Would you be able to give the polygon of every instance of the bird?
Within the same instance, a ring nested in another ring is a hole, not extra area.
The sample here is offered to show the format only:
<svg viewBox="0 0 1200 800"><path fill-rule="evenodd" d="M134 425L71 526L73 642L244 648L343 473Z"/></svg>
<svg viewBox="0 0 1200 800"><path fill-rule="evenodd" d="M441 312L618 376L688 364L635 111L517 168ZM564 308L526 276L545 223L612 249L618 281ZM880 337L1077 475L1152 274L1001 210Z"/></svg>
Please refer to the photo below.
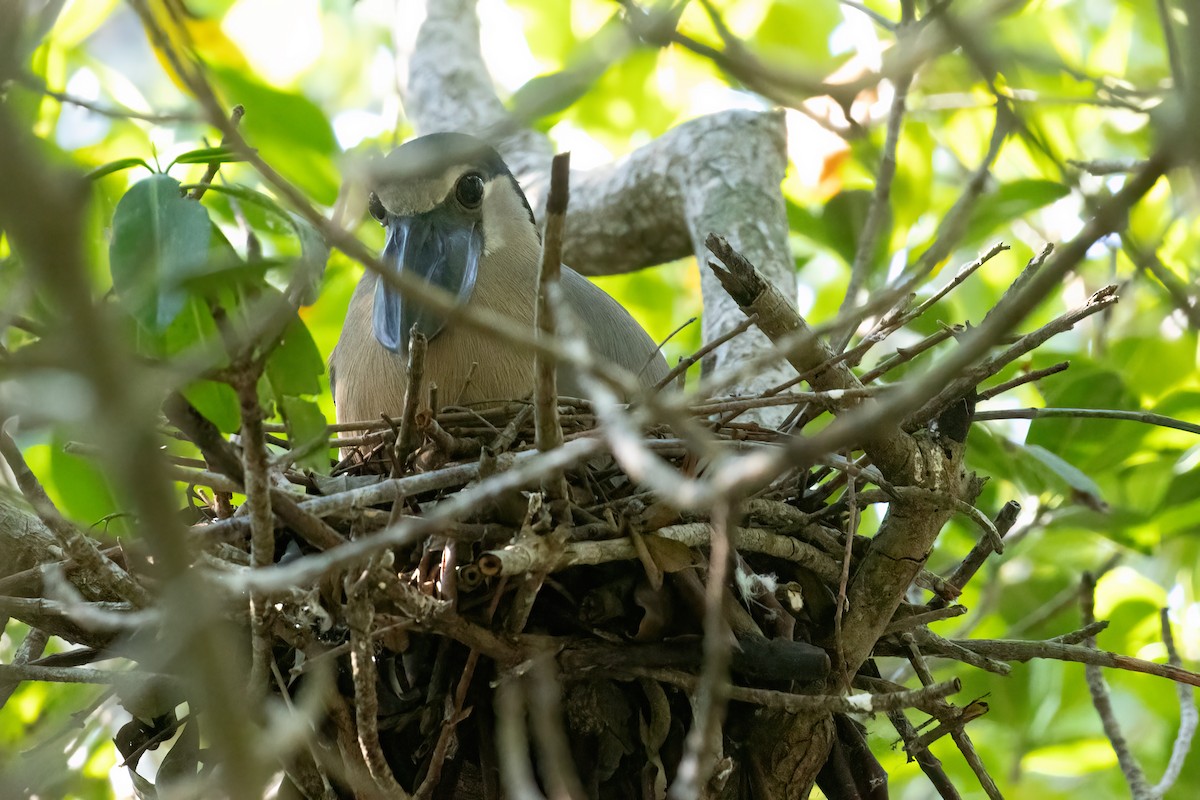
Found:
<svg viewBox="0 0 1200 800"><path fill-rule="evenodd" d="M542 237L525 194L497 151L479 138L460 132L426 134L409 141L389 153L372 173L367 210L387 232L381 260L386 269L415 276L454 295L461 307L488 309L533 332ZM448 320L391 287L374 272L367 269L352 295L342 332L329 361L338 422L377 419L380 414L399 414L404 402L409 334L413 326L428 339L423 382L437 386L440 400L458 405L487 405L526 398L534 390L534 355L485 331ZM560 292L593 352L637 375L641 386L654 387L669 371L659 348L637 321L617 301L574 269L561 267ZM559 365L559 394L580 397L585 396L569 366Z"/></svg>

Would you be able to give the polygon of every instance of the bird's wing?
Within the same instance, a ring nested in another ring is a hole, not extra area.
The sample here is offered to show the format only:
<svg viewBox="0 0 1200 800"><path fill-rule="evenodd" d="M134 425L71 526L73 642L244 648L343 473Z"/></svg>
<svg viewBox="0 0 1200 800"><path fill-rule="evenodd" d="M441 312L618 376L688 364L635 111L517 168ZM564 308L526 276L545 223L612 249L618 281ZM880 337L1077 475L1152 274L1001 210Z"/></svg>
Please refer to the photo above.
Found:
<svg viewBox="0 0 1200 800"><path fill-rule="evenodd" d="M665 360L654 341L624 307L604 291L574 270L563 266L561 284L566 302L582 324L589 344L597 354L622 366L638 376L643 385L652 386L668 372ZM579 391L571 369L560 370L560 392L567 395Z"/></svg>

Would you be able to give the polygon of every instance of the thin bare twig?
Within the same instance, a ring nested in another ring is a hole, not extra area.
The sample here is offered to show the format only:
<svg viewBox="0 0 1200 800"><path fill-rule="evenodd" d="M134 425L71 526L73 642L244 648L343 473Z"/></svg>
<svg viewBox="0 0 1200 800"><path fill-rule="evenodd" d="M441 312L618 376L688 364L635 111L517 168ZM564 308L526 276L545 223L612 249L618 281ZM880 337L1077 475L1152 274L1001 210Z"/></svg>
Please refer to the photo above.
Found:
<svg viewBox="0 0 1200 800"><path fill-rule="evenodd" d="M32 91L40 93L61 103L72 105L109 118L118 119L134 119L154 124L193 123L201 120L201 115L187 112L161 114L136 111L132 109L108 106L64 92L51 89L39 78L29 73L19 73L16 80L19 84Z"/></svg>
<svg viewBox="0 0 1200 800"><path fill-rule="evenodd" d="M427 349L427 337L414 325L410 331L406 370L406 386L401 420L392 452L391 477L396 478L402 475L409 455L414 447L415 418L422 399L425 357Z"/></svg>
<svg viewBox="0 0 1200 800"><path fill-rule="evenodd" d="M1200 716L1194 698L1194 690L1181 683L1176 685L1180 709L1180 724L1169 761L1161 779L1153 788L1154 795L1161 797L1171 789L1181 775L1200 722ZM1176 667L1182 667L1182 662L1176 647L1170 624L1169 611L1165 608L1160 610L1160 618L1162 637L1168 653L1168 663Z"/></svg>
<svg viewBox="0 0 1200 800"><path fill-rule="evenodd" d="M20 490L44 524L55 535L66 554L98 580L111 588L114 594L142 609L153 605L152 596L134 577L100 552L97 543L80 531L61 515L28 465L16 444L0 420L0 451L16 478Z"/></svg>
<svg viewBox="0 0 1200 800"><path fill-rule="evenodd" d="M838 656L838 666L842 675L844 689L849 690L853 676L847 667L842 639L842 628L844 611L846 607L854 540L857 533L860 511L857 499L857 482L851 479L847 484L846 498L849 518L846 526L844 551L842 555L841 572L839 577L834 620L835 626L835 638ZM847 462L850 454L846 454Z"/></svg>
<svg viewBox="0 0 1200 800"><path fill-rule="evenodd" d="M531 670L523 677L529 691L529 711L540 764L544 772L549 796L557 800L582 800L586 795L579 777L574 768L574 761L563 724L562 694L557 670L551 654L544 654L533 659Z"/></svg>
<svg viewBox="0 0 1200 800"><path fill-rule="evenodd" d="M655 389L660 390L671 385L673 381L714 350L747 330L757 322L757 315L752 315L730 330L706 343L693 354L683 359L658 382Z"/></svg>
<svg viewBox="0 0 1200 800"><path fill-rule="evenodd" d="M553 158L541 258L538 275L535 326L542 335L550 337L556 333L555 310L550 301L551 285L557 286L560 277L564 233L569 194L570 153L562 153ZM557 361L551 356L538 352L535 356L535 378L534 413L536 444L540 451L549 451L563 444L563 431L558 415L557 394ZM567 496L567 488L562 474L550 474L543 485L548 496L563 512L567 511L563 503Z"/></svg>
<svg viewBox="0 0 1200 800"><path fill-rule="evenodd" d="M961 591L995 549L989 536L978 540L964 559L947 579L948 583ZM994 522L994 529L998 538L1002 539L1014 525L1022 507L1015 501L1008 501L998 514ZM939 596L935 596L928 604L930 608L943 608L947 603Z"/></svg>
<svg viewBox="0 0 1200 800"><path fill-rule="evenodd" d="M274 563L275 547L274 520L271 501L269 463L262 427L263 413L258 397L258 383L261 370L251 365L242 365L234 386L238 397L242 423L243 482L250 514L251 536L251 565L258 570ZM266 598L252 593L250 600L250 612L252 647L252 666L249 681L252 693L266 692L272 651L272 641L267 629L266 616Z"/></svg>
<svg viewBox="0 0 1200 800"><path fill-rule="evenodd" d="M51 636L46 632L36 627L30 627L8 666L22 666L40 658ZM0 710L4 707L19 685L20 679L0 679Z"/></svg>
<svg viewBox="0 0 1200 800"><path fill-rule="evenodd" d="M735 511L733 497L723 497L714 510L712 517L709 569L705 585L705 600L703 662L700 677L695 690L695 713L675 779L668 789L668 800L687 800L698 797L708 782L722 749L722 725L731 687L729 672L732 642L725 609L729 596L727 585L736 553L733 539L736 530L731 518Z"/></svg>
<svg viewBox="0 0 1200 800"><path fill-rule="evenodd" d="M513 800L546 800L538 788L528 751L527 710L524 682L520 674L510 673L500 678L495 693L496 721L496 745L499 758L500 774L507 796Z"/></svg>
<svg viewBox="0 0 1200 800"><path fill-rule="evenodd" d="M1157 795L1153 792L1122 731L1113 709L1108 687L1100 665L1086 663L1085 668L1085 677L1093 703L1101 720L1105 732L1116 754L1121 771L1131 791L1131 795L1138 800L1157 800ZM1081 581L1079 598L1084 626L1094 623L1094 600L1095 580L1089 573L1085 573ZM1089 649L1096 649L1095 637L1088 637L1083 646Z"/></svg>
<svg viewBox="0 0 1200 800"><path fill-rule="evenodd" d="M210 162L199 182L187 193L190 199L198 201L203 197L208 187L215 179L220 169L220 160ZM229 120L230 124L235 127L239 124L245 113L243 105L235 105L231 111ZM222 140L222 146L227 146L229 142Z"/></svg>
<svg viewBox="0 0 1200 800"><path fill-rule="evenodd" d="M371 628L374 623L374 607L369 595L369 589L374 582L372 566L368 565L359 575L347 575L345 612L351 637L351 663L355 695L354 700L355 720L362 757L378 789L389 797L408 800L411 796L397 783L380 745L378 726L377 670Z"/></svg>
<svg viewBox="0 0 1200 800"><path fill-rule="evenodd" d="M990 399L1019 386L1038 381L1045 377L1064 371L1069 368L1069 361L1064 361L1045 368L1024 373L1002 383L978 393L977 400L982 401Z"/></svg>
<svg viewBox="0 0 1200 800"><path fill-rule="evenodd" d="M856 303L859 292L866 286L868 273L873 264L876 248L885 223L889 218L891 189L897 166L896 154L906 107L908 93L913 77L913 71L903 71L893 81L894 93L887 123L885 140L875 180L875 186L865 220L858 237L848 285L840 310L845 312ZM915 22L913 4L905 1L902 5L902 19L896 30L898 47L912 33ZM839 333L831 347L833 353L841 353L855 332L852 327Z"/></svg>
<svg viewBox="0 0 1200 800"><path fill-rule="evenodd" d="M992 800L1003 800L1001 793L988 772L963 726L969 718L950 725L950 733L957 746L979 781L987 796ZM910 662L923 685L928 686L934 683L933 676L927 665L921 652L910 638L908 644L908 654Z"/></svg>
<svg viewBox="0 0 1200 800"><path fill-rule="evenodd" d="M982 421L1006 419L1079 418L1124 420L1173 429L1200 435L1200 425L1151 412L1109 409L1061 408L1027 408L1025 409L1006 409L977 411L973 417L974 421Z"/></svg>

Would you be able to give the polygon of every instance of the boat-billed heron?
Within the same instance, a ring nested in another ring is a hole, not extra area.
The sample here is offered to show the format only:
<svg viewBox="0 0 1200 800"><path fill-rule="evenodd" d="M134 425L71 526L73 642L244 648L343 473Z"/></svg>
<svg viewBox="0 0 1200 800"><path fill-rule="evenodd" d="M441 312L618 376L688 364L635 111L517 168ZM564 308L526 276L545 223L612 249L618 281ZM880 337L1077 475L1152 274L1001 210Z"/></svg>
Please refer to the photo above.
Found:
<svg viewBox="0 0 1200 800"><path fill-rule="evenodd" d="M478 138L458 133L437 133L410 140L386 157L374 175L368 210L387 231L382 260L386 268L416 276L455 295L459 303L495 311L533 330L541 237L526 197L498 153ZM399 414L403 405L409 332L413 326L428 338L424 381L438 385L440 403L470 404L526 398L533 390L533 355L483 331L450 322L390 287L369 270L356 287L338 344L330 359L339 421L375 419L382 413ZM593 351L637 374L644 385L651 386L667 373L666 363L649 336L619 303L578 273L564 266L561 273L562 295L579 321ZM560 368L558 383L561 395L582 396L570 369Z"/></svg>

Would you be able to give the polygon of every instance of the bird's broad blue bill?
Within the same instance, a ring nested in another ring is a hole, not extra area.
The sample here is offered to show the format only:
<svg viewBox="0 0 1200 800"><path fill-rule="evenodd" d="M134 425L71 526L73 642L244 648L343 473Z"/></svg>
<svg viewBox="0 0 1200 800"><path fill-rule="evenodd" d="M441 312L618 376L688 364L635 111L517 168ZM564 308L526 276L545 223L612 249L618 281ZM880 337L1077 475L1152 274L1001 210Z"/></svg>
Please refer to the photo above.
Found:
<svg viewBox="0 0 1200 800"><path fill-rule="evenodd" d="M477 223L452 216L439 209L425 214L395 218L388 224L388 236L382 259L387 267L423 280L454 295L459 306L467 302L475 285L483 242ZM414 326L431 341L445 326L445 318L414 299L397 292L381 278L377 283L373 311L373 326L376 339L387 349L402 354L407 353L410 328Z"/></svg>

